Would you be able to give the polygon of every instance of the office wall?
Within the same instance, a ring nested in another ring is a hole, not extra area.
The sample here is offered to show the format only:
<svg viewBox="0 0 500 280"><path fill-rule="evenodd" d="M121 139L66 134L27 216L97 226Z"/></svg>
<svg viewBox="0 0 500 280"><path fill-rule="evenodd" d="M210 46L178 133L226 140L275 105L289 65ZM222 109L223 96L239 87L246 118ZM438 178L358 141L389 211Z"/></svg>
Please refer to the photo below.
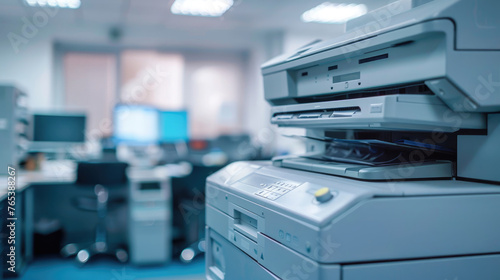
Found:
<svg viewBox="0 0 500 280"><path fill-rule="evenodd" d="M195 138L214 138L221 134L237 133L246 131L241 126L243 114L250 109L242 102L245 97L244 84L249 82L247 77L243 74L244 64L243 54L236 52L204 52L190 52L184 53L185 61L185 74L184 87L185 103L190 114L189 118L191 131L190 134Z"/></svg>
<svg viewBox="0 0 500 280"><path fill-rule="evenodd" d="M29 107L40 109L50 108L52 104L52 97L53 59L52 42L47 37L47 33L42 31L37 35L30 39L26 39L26 44L22 43L19 48L17 43L12 44L8 37L9 33L21 34L21 28L22 24L18 25L12 24L0 24L0 83L14 83L29 94Z"/></svg>
<svg viewBox="0 0 500 280"><path fill-rule="evenodd" d="M63 60L64 68L64 101L65 107L69 110L81 111L87 113L86 126L87 133L91 133L98 130L100 135L107 136L111 134L111 125L104 120L111 120L113 108L115 104L117 79L116 70L116 57L112 54L71 53L65 56ZM53 98L58 99L57 95Z"/></svg>

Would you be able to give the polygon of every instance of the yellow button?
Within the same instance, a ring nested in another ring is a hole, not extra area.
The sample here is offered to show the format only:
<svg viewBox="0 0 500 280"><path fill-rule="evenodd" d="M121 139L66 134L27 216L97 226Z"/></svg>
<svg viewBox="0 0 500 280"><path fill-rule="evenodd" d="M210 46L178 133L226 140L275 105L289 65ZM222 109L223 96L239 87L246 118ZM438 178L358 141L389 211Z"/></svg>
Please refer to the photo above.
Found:
<svg viewBox="0 0 500 280"><path fill-rule="evenodd" d="M329 192L329 188L325 187L323 188L322 188L316 191L314 195L316 196L314 197L319 197L324 195Z"/></svg>
<svg viewBox="0 0 500 280"><path fill-rule="evenodd" d="M331 193L329 188L325 187L318 190L314 193L314 195L317 201L321 203L325 202L329 200L333 197L332 193Z"/></svg>

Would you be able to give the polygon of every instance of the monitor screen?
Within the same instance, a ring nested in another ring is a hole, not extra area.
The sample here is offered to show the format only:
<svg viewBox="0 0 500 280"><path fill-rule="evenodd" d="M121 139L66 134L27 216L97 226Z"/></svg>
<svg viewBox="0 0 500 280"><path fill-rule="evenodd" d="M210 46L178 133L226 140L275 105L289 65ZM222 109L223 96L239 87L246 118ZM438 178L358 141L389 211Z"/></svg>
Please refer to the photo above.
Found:
<svg viewBox="0 0 500 280"><path fill-rule="evenodd" d="M35 142L65 142L80 143L85 142L85 130L86 116L83 114L79 115L75 114L33 114L33 135L32 140Z"/></svg>
<svg viewBox="0 0 500 280"><path fill-rule="evenodd" d="M155 144L159 141L158 130L158 112L155 108L138 105L119 105L115 107L114 114L114 132L113 134L115 142L136 145L144 145Z"/></svg>
<svg viewBox="0 0 500 280"><path fill-rule="evenodd" d="M187 141L189 137L188 124L188 115L186 111L160 111L160 126L159 128L160 142L165 143L173 143L183 141Z"/></svg>

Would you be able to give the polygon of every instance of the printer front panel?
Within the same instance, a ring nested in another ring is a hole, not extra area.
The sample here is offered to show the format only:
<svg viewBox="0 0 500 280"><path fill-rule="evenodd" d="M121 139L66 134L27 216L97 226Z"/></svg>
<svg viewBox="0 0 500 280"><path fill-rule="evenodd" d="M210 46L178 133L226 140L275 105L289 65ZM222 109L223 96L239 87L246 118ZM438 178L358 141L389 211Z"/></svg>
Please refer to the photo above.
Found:
<svg viewBox="0 0 500 280"><path fill-rule="evenodd" d="M338 263L417 258L463 254L478 254L499 251L500 247L497 238L500 234L500 226L494 226L500 212L500 189L492 185L444 180L413 182L367 182L277 167L264 167L228 185L212 178L207 185L207 193L216 194L217 198L207 200L207 225L256 260L269 254L266 237L314 261L322 263ZM270 178L274 173L274 184L281 182L296 182L300 185L277 198L265 198L259 192L266 188L265 178ZM325 185L333 196L322 201L314 195ZM498 244L493 247L484 244ZM435 245L424 246L429 242ZM425 227L417 226L423 224L429 225ZM248 189L251 183L254 189ZM471 236L475 236L474 240L469 240ZM464 220L459 217L470 217Z"/></svg>

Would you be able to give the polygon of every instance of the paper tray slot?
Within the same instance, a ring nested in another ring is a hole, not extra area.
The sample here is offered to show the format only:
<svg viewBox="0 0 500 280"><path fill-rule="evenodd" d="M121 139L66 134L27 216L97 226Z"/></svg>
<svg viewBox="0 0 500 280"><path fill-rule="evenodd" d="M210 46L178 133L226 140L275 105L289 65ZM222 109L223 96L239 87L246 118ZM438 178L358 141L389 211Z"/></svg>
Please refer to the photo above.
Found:
<svg viewBox="0 0 500 280"><path fill-rule="evenodd" d="M362 112L360 107L339 107L341 108L336 108L324 110L314 110L297 112L285 113L276 113L273 115L273 119L280 120L303 119L313 119L324 118L347 117L352 117L354 114Z"/></svg>
<svg viewBox="0 0 500 280"><path fill-rule="evenodd" d="M452 163L448 161L438 161L432 162L400 164L387 166L370 166L358 164L335 162L329 162L318 160L303 158L293 158L291 159L280 159L272 163L278 166L314 172L353 178L362 180L377 181L389 181L394 180L451 178L453 174L452 169Z"/></svg>

